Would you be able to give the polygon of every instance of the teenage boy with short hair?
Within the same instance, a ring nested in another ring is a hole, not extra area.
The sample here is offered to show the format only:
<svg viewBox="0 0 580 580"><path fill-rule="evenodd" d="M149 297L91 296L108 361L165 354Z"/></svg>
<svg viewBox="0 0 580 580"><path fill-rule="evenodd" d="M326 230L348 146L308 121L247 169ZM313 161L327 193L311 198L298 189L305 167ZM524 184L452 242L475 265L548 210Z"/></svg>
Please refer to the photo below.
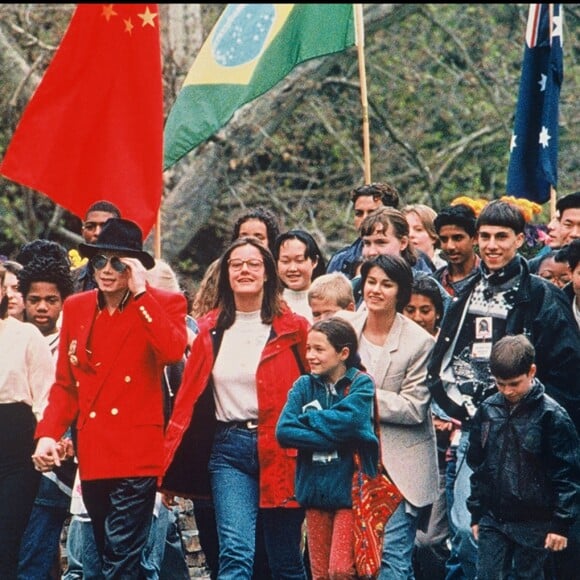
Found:
<svg viewBox="0 0 580 580"><path fill-rule="evenodd" d="M481 402L497 389L488 368L492 345L507 334L526 334L536 349L538 378L542 381L548 394L566 408L576 426L580 429L580 333L562 291L554 285L530 273L527 261L517 253L524 242L525 219L518 208L504 201L497 200L489 203L481 212L476 223L477 239L482 260L477 274L449 306L444 317L428 368L427 384L437 404L451 417L463 423L457 451L457 471L454 475L454 499L451 508L451 519L456 531L452 541L452 555L458 556L465 576L474 578L477 551L470 527L470 518L465 503L469 490L470 470L463 460L467 446L470 421Z"/></svg>
<svg viewBox="0 0 580 580"><path fill-rule="evenodd" d="M388 207L399 208L399 192L395 187L387 183L378 182L360 186L351 190L350 195L354 210L354 225L359 235L353 243L337 251L331 258L326 269L327 273L338 271L344 273L350 280L356 276L356 270L361 261L362 251L362 240L360 236L360 227L364 219L375 210L382 207Z"/></svg>
<svg viewBox="0 0 580 580"><path fill-rule="evenodd" d="M436 270L433 276L451 296L458 295L476 273L480 263L480 259L475 250L476 238L476 216L472 208L463 204L446 206L439 212L434 220L434 227L439 238L442 255L448 264Z"/></svg>
<svg viewBox="0 0 580 580"><path fill-rule="evenodd" d="M566 549L570 527L578 516L578 506L580 502L580 439L566 410L546 393L542 384L536 377L535 350L528 338L520 334L501 338L492 348L489 365L499 392L482 402L472 420L467 461L472 470L470 495L467 501L474 536L478 543L477 580L493 580L510 576L512 568L520 578L544 578L543 565L549 551L558 552Z"/></svg>

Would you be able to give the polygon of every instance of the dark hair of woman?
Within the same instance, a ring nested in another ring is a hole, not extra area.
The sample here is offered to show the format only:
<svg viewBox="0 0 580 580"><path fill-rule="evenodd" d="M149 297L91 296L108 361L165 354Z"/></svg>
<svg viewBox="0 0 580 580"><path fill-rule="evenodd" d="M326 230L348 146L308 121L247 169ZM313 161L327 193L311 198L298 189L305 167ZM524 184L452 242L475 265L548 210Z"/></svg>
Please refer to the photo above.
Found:
<svg viewBox="0 0 580 580"><path fill-rule="evenodd" d="M439 325L444 313L444 309L443 298L440 290L435 280L429 276L426 275L416 278L413 282L411 290L412 294L419 294L428 298L433 304L437 317L437 321L436 326L440 326Z"/></svg>
<svg viewBox="0 0 580 580"><path fill-rule="evenodd" d="M236 317L236 308L234 294L229 281L229 266L228 262L232 253L235 249L246 245L250 245L258 249L262 256L265 270L265 280L261 311L261 319L263 323L270 324L275 316L282 313L281 287L274 259L271 252L254 237L242 237L233 241L220 258L218 284L218 306L220 310L217 322L217 328L226 329L232 326Z"/></svg>
<svg viewBox="0 0 580 580"><path fill-rule="evenodd" d="M312 280L326 273L326 262L320 248L311 234L304 230L294 229L281 234L277 238L275 243L273 252L276 263L278 260L281 246L285 241L295 239L301 242L305 245L305 257L313 261L318 261L312 273Z"/></svg>
<svg viewBox="0 0 580 580"><path fill-rule="evenodd" d="M4 295L0 301L0 319L4 319L7 317L8 305L8 296Z"/></svg>
<svg viewBox="0 0 580 580"><path fill-rule="evenodd" d="M246 222L253 219L260 221L266 226L268 244L268 248L273 251L274 246L276 239L280 233L280 230L277 216L271 211L262 207L256 207L245 212L237 218L233 229L232 242L239 238L241 226Z"/></svg>
<svg viewBox="0 0 580 580"><path fill-rule="evenodd" d="M413 274L410 266L406 260L401 256L391 255L379 255L369 260L364 262L361 267L361 277L363 292L366 281L370 271L373 267L378 267L386 274L388 278L397 284L396 312L402 312L405 306L409 303L411 296L413 280Z"/></svg>

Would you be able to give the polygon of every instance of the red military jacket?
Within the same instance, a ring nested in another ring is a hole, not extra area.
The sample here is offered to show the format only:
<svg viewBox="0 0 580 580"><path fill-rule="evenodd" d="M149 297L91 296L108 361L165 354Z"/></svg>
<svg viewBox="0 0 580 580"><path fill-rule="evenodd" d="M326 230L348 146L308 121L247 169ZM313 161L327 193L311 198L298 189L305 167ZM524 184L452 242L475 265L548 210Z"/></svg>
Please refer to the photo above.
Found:
<svg viewBox="0 0 580 580"><path fill-rule="evenodd" d="M76 294L65 299L55 381L51 388L48 405L36 430L36 437L48 436L58 440L76 418L78 431L77 452L80 480L151 476L159 476L162 466L164 421L163 412L162 374L164 366L181 360L187 343L186 320L187 305L185 297L179 293L169 292L148 286L146 292L136 300L131 297L115 314L109 325L106 344L98 346L102 360L93 360L88 347L93 323L98 315L108 315L98 307L98 289Z"/></svg>
<svg viewBox="0 0 580 580"><path fill-rule="evenodd" d="M182 497L207 497L210 493L207 467L216 423L211 375L216 354L214 343L218 311L214 310L198 320L199 332L193 343L166 433L164 477L160 478L161 489ZM258 401L258 453L260 469L260 507L298 507L294 494L294 485L297 450L282 448L275 437L276 424L287 399L288 393L294 382L307 368L305 357L306 340L309 324L307 320L286 307L281 315L274 318L270 337L263 350L256 374Z"/></svg>

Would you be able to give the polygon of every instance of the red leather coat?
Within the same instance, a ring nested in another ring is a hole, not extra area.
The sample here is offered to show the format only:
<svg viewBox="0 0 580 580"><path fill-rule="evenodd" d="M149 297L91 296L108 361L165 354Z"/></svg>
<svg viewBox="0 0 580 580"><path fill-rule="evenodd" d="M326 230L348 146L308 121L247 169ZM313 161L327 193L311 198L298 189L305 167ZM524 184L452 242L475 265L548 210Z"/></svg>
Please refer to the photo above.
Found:
<svg viewBox="0 0 580 580"><path fill-rule="evenodd" d="M79 474L82 480L130 477L157 476L161 473L163 450L163 432L162 373L165 365L179 361L185 350L187 339L185 320L187 309L186 298L181 294L148 287L146 293L137 300L131 299L108 321L107 344L99 346L100 360L92 360L87 349L94 320L99 314L98 291L94 290L72 295L65 301L55 381L51 388L48 405L36 430L36 437L48 436L58 440L77 417Z"/></svg>
<svg viewBox="0 0 580 580"><path fill-rule="evenodd" d="M216 422L211 375L216 353L214 342L217 333L215 326L219 311L213 310L198 321L200 331L194 342L185 369L183 379L166 433L164 476L160 481L162 489L183 497L206 497L210 496L209 477L207 468ZM293 495L297 453L295 449L284 449L279 445L275 436L275 429L280 414L286 402L288 393L294 382L307 367L305 356L305 348L309 322L304 318L285 308L282 314L273 320L271 335L263 350L256 374L258 397L258 452L260 468L260 507L268 508L281 507L299 507Z"/></svg>

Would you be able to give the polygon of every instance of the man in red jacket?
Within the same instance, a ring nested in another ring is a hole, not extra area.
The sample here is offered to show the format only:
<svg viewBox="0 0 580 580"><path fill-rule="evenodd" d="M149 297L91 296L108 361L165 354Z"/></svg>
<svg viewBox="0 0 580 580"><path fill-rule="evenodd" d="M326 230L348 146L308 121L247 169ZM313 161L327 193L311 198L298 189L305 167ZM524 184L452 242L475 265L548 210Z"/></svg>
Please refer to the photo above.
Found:
<svg viewBox="0 0 580 580"><path fill-rule="evenodd" d="M103 575L107 578L138 578L140 556L148 536L154 504L157 478L162 470L164 421L161 385L163 366L180 361L186 346L186 299L182 294L159 290L146 284L146 271L154 266L154 258L142 249L142 233L137 224L125 219L113 218L106 222L97 242L79 244L80 253L91 260L98 288L70 296L64 304L56 377L51 389L48 405L36 431L38 441L33 460L37 470L47 471L60 464L60 451L57 442L76 417L78 434L77 453L83 498L92 521L97 547L103 562Z"/></svg>

